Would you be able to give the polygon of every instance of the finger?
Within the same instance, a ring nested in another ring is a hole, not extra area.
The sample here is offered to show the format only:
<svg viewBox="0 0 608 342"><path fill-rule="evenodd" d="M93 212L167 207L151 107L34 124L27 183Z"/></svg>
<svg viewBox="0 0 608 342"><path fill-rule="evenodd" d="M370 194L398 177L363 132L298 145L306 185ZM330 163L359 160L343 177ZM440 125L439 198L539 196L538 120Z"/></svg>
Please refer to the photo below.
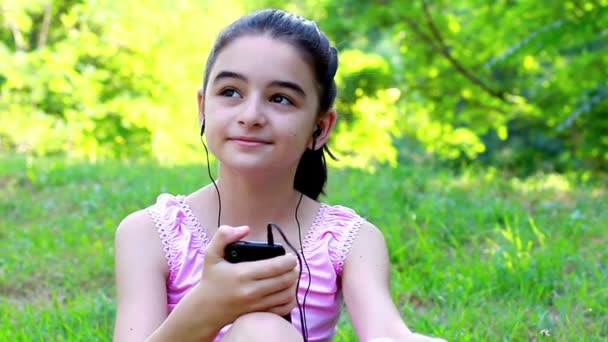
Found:
<svg viewBox="0 0 608 342"><path fill-rule="evenodd" d="M294 270L298 266L297 259L294 255L290 254L280 256L269 259L257 261L240 263L245 270L244 271L249 279L258 280L266 279L276 277Z"/></svg>
<svg viewBox="0 0 608 342"><path fill-rule="evenodd" d="M226 246L231 243L236 242L246 236L249 232L249 226L230 227L232 226L220 226L215 233L211 241L210 242L206 252L206 258L210 257L215 258L224 258L224 251Z"/></svg>
<svg viewBox="0 0 608 342"><path fill-rule="evenodd" d="M294 271L291 271L275 277L258 280L253 283L256 288L256 292L259 296L263 297L288 289L292 288L295 295L295 288L297 281L298 277L298 273Z"/></svg>
<svg viewBox="0 0 608 342"><path fill-rule="evenodd" d="M297 306L297 303L294 298L294 300L286 304L278 306L272 307L266 311L271 312L281 316L284 316L290 314L295 307Z"/></svg>
<svg viewBox="0 0 608 342"><path fill-rule="evenodd" d="M271 294L265 296L257 301L256 305L254 306L254 310L259 311L266 311L271 308L275 307L282 306L295 302L295 289L288 288L281 291L275 292Z"/></svg>

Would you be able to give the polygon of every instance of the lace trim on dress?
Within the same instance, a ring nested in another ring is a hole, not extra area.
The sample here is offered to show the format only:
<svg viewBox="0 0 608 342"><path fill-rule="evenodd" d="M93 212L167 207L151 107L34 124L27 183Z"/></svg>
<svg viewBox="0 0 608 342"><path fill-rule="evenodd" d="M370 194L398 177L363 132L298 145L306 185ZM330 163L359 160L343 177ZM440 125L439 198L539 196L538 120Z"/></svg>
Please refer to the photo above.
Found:
<svg viewBox="0 0 608 342"><path fill-rule="evenodd" d="M334 263L334 268L337 274L341 276L346 256L347 256L360 229L360 228L364 221L364 219L358 216L350 223L352 223L348 229L346 234L337 252L337 257Z"/></svg>
<svg viewBox="0 0 608 342"><path fill-rule="evenodd" d="M207 243L207 238L201 226L193 219L193 215L186 204L185 206L183 195L175 196L167 194L159 196L156 204L149 207L146 210L153 220L158 232L162 245L169 272L167 284L174 282L177 273L183 263L184 251L180 249L180 240L187 238L185 235L191 236L191 244L200 251L203 246ZM191 234L184 234L184 230L188 231Z"/></svg>
<svg viewBox="0 0 608 342"><path fill-rule="evenodd" d="M200 248L209 244L209 240L205 230L200 223L193 213L189 204L185 200L185 196L181 195L177 195L177 199L179 202L181 207L185 214L185 218L184 219L187 225L192 230L196 231L196 235L201 242L196 245L199 246L199 252L204 253L204 251Z"/></svg>
<svg viewBox="0 0 608 342"><path fill-rule="evenodd" d="M320 241L325 233L329 233L334 237L334 241L329 245L331 261L336 274L340 275L343 268L345 259L350 250L364 219L351 209L340 205L329 205L321 203L318 214L309 231L303 243L305 250L309 251L314 249L316 243Z"/></svg>
<svg viewBox="0 0 608 342"><path fill-rule="evenodd" d="M325 216L326 211L329 206L321 202L317 214L314 220L304 238L302 244L302 252L312 249L312 243L318 239L317 232L320 228Z"/></svg>
<svg viewBox="0 0 608 342"><path fill-rule="evenodd" d="M153 220L159 235L168 267L169 276L168 274L169 281L173 281L176 271L180 265L178 261L180 253L178 248L176 246L174 234L170 234L171 227L168 226L160 208L158 208L158 205L154 205L146 210Z"/></svg>

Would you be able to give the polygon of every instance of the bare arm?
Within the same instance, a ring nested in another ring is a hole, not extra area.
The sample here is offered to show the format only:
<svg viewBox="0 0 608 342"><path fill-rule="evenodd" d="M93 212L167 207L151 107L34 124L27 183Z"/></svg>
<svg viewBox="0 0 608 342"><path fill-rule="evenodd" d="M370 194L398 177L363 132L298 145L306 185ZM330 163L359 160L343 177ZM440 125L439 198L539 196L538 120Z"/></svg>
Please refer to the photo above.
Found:
<svg viewBox="0 0 608 342"><path fill-rule="evenodd" d="M126 217L120 224L116 232L115 241L115 272L117 295L117 310L114 334L114 341L142 341L156 330L167 317L166 287L165 281L168 270L164 257L160 239L152 221L144 211L138 211Z"/></svg>
<svg viewBox="0 0 608 342"><path fill-rule="evenodd" d="M143 211L138 211L125 218L120 224L116 232L115 243L115 271L117 294L117 310L114 334L114 341L165 341L212 340L218 331L217 324L205 324L204 315L190 304L201 304L197 301L190 301L183 299L168 318L167 305L166 280L168 273L168 269L159 235L154 224L149 216ZM194 314L200 318L195 321L189 318ZM196 323L196 328L189 326Z"/></svg>
<svg viewBox="0 0 608 342"><path fill-rule="evenodd" d="M245 313L259 311L267 311L285 315L295 306L295 289L298 276L296 257L288 255L249 264L230 264L223 259L223 248L229 243L237 241L248 233L248 229L235 229L223 226L218 229L207 249L203 277L181 300L171 313L167 316L166 283L168 271L161 242L153 222L145 212L140 211L126 217L118 227L116 234L116 281L118 302L114 336L114 341L212 341L223 326ZM290 294L287 296L267 296L280 293Z"/></svg>
<svg viewBox="0 0 608 342"><path fill-rule="evenodd" d="M390 287L390 261L385 241L381 232L372 224L365 222L362 226L346 259L342 275L344 299L354 327L359 339L364 342L377 338L387 338L397 341L443 341L439 339L433 339L411 332L403 321L391 298ZM366 281L361 281L362 277Z"/></svg>

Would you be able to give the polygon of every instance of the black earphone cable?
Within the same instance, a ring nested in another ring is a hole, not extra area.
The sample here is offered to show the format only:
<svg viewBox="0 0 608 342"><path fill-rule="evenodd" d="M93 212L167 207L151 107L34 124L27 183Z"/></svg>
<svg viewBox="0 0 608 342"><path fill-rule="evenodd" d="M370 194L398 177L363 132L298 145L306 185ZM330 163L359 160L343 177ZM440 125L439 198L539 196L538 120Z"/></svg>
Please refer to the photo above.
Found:
<svg viewBox="0 0 608 342"><path fill-rule="evenodd" d="M306 261L303 252L301 257L297 250L289 241L284 234L279 226L273 223L268 223L268 234L271 235L271 227L278 231L288 246L295 254L298 260L299 268L299 274L296 285L296 301L298 309L300 316L300 321L302 332L304 342L308 342L308 334L307 325L305 317L305 308L304 304L300 305L298 298L298 291L303 271L302 268L302 259ZM310 274L309 276L309 285L310 283ZM306 297L306 291L305 294Z"/></svg>
<svg viewBox="0 0 608 342"><path fill-rule="evenodd" d="M205 143L204 142L203 138L204 128L204 122L202 125L200 138L205 150L206 156L207 167L208 175L212 182L216 190L216 191L218 198L218 215L217 224L218 228L219 228L221 220L221 198L220 194L219 189L214 179L211 174L208 150Z"/></svg>
<svg viewBox="0 0 608 342"><path fill-rule="evenodd" d="M298 252L285 236L280 227L272 223L268 225L268 228L272 227L278 230L280 234L289 247L293 250L298 260L299 268L299 274L296 286L296 302L300 316L300 320L303 338L304 342L308 342L308 331L305 310L305 301L311 285L310 269L304 254L300 224L298 218L299 207L303 197L303 193L301 193L295 210L295 219L297 224L300 247L302 254L302 258L300 256ZM217 225L219 229L221 222L221 198L219 189L211 173L208 150L203 138L205 125L204 121L202 122L200 138L205 150L208 175L214 186L218 197L218 214ZM299 304L298 295L299 286L302 274L302 259L307 268L308 276L308 285L305 291L302 305ZM271 229L268 230L269 238L271 235ZM313 142L313 149L314 147L314 140Z"/></svg>
<svg viewBox="0 0 608 342"><path fill-rule="evenodd" d="M306 301L307 295L310 289L311 283L311 277L310 268L305 256L305 252L303 248L301 229L300 223L298 217L299 208L303 197L303 193L301 193L298 202L296 206L295 215L295 219L297 224L299 241L300 246L300 250L302 254L302 258L307 269L308 284L304 294L302 303L303 311L303 323L302 330L306 340L308 339L308 332L306 315L306 311L305 309L306 305ZM300 261L300 269L302 265ZM297 250L295 255L298 255Z"/></svg>

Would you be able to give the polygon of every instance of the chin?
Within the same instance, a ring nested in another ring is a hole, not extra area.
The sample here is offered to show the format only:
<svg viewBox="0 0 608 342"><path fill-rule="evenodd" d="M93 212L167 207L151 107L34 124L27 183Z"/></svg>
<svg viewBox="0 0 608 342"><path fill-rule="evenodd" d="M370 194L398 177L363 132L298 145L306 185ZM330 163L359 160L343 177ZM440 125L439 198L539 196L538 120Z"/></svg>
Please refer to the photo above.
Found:
<svg viewBox="0 0 608 342"><path fill-rule="evenodd" d="M276 170L276 167L273 167L274 163L271 161L260 158L227 158L225 159L220 159L222 167L228 169L233 172L243 173L248 175L253 176L258 173L266 173L273 170Z"/></svg>
<svg viewBox="0 0 608 342"><path fill-rule="evenodd" d="M271 175L279 173L288 172L292 166L286 160L282 159L277 160L276 158L261 158L261 156L232 156L228 158L219 159L223 168L228 170L232 173L236 173L241 174L245 177L254 177L267 175ZM294 166L293 164L294 172L297 165L297 161L294 161Z"/></svg>

